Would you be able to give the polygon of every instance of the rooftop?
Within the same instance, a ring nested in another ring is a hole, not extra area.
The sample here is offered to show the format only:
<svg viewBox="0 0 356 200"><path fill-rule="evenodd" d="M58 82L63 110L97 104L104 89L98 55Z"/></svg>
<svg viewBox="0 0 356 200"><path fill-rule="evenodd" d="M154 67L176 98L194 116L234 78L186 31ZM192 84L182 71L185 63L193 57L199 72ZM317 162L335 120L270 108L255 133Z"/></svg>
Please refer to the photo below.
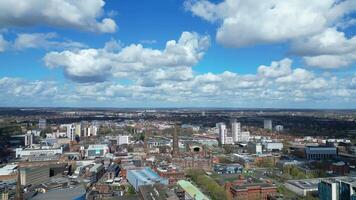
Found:
<svg viewBox="0 0 356 200"><path fill-rule="evenodd" d="M195 200L209 200L209 198L202 193L198 188L193 185L188 181L184 180L180 180L179 182L178 180L178 185L187 193L192 197L195 197Z"/></svg>
<svg viewBox="0 0 356 200"><path fill-rule="evenodd" d="M78 199L86 194L86 190L84 188L80 187L77 187L73 188L67 188L61 189L49 190L47 193L41 194L38 195L31 199L35 200L39 200L56 199L67 200Z"/></svg>
<svg viewBox="0 0 356 200"><path fill-rule="evenodd" d="M4 167L0 168L0 176L5 175L9 175L15 171L13 170L16 170L18 165L14 164L10 164L6 165Z"/></svg>

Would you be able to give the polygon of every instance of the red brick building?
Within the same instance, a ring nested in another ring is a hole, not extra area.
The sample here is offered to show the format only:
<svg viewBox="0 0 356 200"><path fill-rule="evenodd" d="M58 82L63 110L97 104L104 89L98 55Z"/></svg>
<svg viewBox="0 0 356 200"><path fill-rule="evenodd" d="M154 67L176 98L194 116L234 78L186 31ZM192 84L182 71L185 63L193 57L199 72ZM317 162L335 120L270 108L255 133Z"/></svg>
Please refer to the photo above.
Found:
<svg viewBox="0 0 356 200"><path fill-rule="evenodd" d="M227 183L225 186L227 192L230 191L230 195L228 195L231 199L248 200L266 200L268 199L268 195L272 195L277 193L277 188L273 185L265 183L249 183L235 184Z"/></svg>

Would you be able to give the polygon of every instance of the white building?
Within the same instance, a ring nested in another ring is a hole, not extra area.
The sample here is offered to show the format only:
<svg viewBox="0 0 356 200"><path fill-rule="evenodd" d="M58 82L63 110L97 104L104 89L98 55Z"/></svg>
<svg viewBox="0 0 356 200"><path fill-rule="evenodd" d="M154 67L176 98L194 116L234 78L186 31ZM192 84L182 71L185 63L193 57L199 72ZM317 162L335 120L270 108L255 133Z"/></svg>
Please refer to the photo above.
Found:
<svg viewBox="0 0 356 200"><path fill-rule="evenodd" d="M264 144L266 151L282 151L283 147L283 143L279 142L269 142Z"/></svg>
<svg viewBox="0 0 356 200"><path fill-rule="evenodd" d="M283 126L281 125L277 125L276 124L275 129L277 132L282 132L283 130Z"/></svg>
<svg viewBox="0 0 356 200"><path fill-rule="evenodd" d="M87 150L87 157L90 158L101 157L107 154L108 152L109 154L109 149L108 145L104 144L98 144L96 145L89 145L88 149Z"/></svg>
<svg viewBox="0 0 356 200"><path fill-rule="evenodd" d="M75 139L75 126L72 124L67 124L65 125L66 129L66 133L68 138L70 138L71 141L74 141Z"/></svg>
<svg viewBox="0 0 356 200"><path fill-rule="evenodd" d="M260 143L248 143L247 148L248 153L255 154L262 154L262 144Z"/></svg>
<svg viewBox="0 0 356 200"><path fill-rule="evenodd" d="M119 135L117 139L117 143L118 145L129 144L130 140L129 142L129 136L127 135Z"/></svg>
<svg viewBox="0 0 356 200"><path fill-rule="evenodd" d="M16 157L19 158L27 157L42 156L44 155L47 156L47 157L56 155L64 153L63 152L62 146L61 148L50 148L46 149L42 148L43 149L30 149L16 148Z"/></svg>
<svg viewBox="0 0 356 200"><path fill-rule="evenodd" d="M218 123L217 126L219 133L219 138L220 142L222 145L225 144L226 139L227 135L227 131L225 123Z"/></svg>
<svg viewBox="0 0 356 200"><path fill-rule="evenodd" d="M239 136L239 140L237 141L244 143L248 142L250 138L250 132L248 131L241 131Z"/></svg>
<svg viewBox="0 0 356 200"><path fill-rule="evenodd" d="M31 146L33 143L33 134L31 133L27 133L25 136L25 146Z"/></svg>
<svg viewBox="0 0 356 200"><path fill-rule="evenodd" d="M272 120L266 119L268 120L264 120L264 129L271 130L272 130Z"/></svg>
<svg viewBox="0 0 356 200"><path fill-rule="evenodd" d="M91 126L90 127L90 135L89 133L89 129L88 132L88 136L97 136L98 128L97 126L93 125Z"/></svg>
<svg viewBox="0 0 356 200"><path fill-rule="evenodd" d="M233 142L241 142L241 123L237 122L236 123L236 119L232 119L231 122L231 126L232 132Z"/></svg>

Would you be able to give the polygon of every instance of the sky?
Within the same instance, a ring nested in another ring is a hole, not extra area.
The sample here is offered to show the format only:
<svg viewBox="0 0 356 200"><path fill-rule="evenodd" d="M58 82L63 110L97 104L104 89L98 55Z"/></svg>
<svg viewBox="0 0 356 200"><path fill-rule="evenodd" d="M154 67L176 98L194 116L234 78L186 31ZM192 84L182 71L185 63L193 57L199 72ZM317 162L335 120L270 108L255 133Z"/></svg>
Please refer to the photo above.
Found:
<svg viewBox="0 0 356 200"><path fill-rule="evenodd" d="M356 1L352 0L159 0L143 1L139 0L0 0L0 106L31 107L216 107L243 108L327 108L356 109L356 104Z"/></svg>

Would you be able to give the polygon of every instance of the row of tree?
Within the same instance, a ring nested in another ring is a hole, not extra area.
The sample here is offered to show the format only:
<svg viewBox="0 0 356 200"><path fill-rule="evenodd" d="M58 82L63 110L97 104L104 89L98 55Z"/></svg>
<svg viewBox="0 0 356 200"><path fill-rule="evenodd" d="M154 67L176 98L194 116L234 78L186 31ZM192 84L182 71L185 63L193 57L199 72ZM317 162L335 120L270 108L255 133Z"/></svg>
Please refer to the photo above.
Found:
<svg viewBox="0 0 356 200"><path fill-rule="evenodd" d="M225 200L226 198L226 194L223 186L220 186L215 180L208 176L207 176L203 170L195 169L190 169L192 170L188 170L187 175L191 180L195 182L198 186L208 193L212 198L214 200Z"/></svg>

